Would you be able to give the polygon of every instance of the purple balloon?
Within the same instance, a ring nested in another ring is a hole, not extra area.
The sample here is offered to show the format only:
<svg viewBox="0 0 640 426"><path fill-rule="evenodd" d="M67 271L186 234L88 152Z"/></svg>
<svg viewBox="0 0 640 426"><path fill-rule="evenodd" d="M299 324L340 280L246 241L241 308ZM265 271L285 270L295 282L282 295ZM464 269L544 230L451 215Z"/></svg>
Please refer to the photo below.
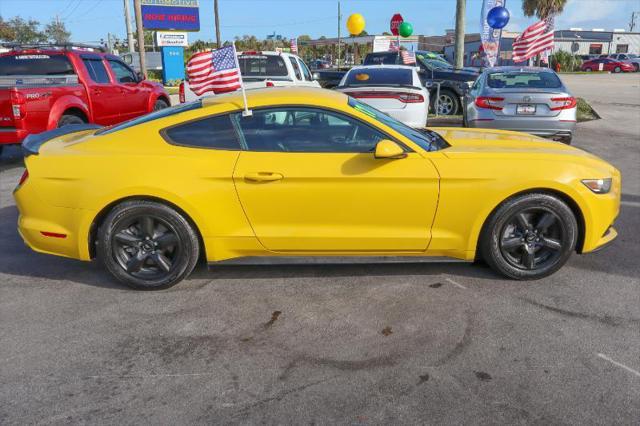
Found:
<svg viewBox="0 0 640 426"><path fill-rule="evenodd" d="M494 29L502 29L508 24L510 17L509 11L504 7L498 6L493 8L488 12L487 17L487 22L490 27Z"/></svg>

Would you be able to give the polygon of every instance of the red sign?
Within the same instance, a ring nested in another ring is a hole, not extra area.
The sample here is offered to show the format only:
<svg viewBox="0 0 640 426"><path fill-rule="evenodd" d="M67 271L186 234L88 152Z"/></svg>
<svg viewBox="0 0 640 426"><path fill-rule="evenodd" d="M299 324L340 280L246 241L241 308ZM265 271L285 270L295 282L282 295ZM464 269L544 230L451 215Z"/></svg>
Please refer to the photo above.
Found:
<svg viewBox="0 0 640 426"><path fill-rule="evenodd" d="M393 16L390 22L390 29L392 34L396 36L400 35L399 34L398 27L399 29L400 24L404 21L402 15L398 13L398 14L393 15Z"/></svg>

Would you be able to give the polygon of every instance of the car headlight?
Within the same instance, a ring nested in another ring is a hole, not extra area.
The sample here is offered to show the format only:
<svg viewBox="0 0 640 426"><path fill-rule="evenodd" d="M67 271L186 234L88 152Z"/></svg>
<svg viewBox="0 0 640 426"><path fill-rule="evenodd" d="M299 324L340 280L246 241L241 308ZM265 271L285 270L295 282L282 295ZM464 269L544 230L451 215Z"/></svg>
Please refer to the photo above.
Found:
<svg viewBox="0 0 640 426"><path fill-rule="evenodd" d="M605 194L609 192L611 188L612 180L611 178L606 178L604 179L586 179L582 180L582 183L593 192L599 194Z"/></svg>

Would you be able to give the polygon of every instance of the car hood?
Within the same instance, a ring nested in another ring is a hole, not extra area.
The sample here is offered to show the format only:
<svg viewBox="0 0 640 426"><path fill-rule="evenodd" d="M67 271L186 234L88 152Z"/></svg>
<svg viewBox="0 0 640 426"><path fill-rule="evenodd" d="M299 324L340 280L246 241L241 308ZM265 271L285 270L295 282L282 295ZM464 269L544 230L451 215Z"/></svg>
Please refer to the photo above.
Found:
<svg viewBox="0 0 640 426"><path fill-rule="evenodd" d="M441 151L449 158L475 158L486 157L519 158L531 160L558 161L576 161L613 171L613 167L598 157L586 151L558 142L519 132L499 130L448 128L434 128L433 130L442 136L451 146Z"/></svg>

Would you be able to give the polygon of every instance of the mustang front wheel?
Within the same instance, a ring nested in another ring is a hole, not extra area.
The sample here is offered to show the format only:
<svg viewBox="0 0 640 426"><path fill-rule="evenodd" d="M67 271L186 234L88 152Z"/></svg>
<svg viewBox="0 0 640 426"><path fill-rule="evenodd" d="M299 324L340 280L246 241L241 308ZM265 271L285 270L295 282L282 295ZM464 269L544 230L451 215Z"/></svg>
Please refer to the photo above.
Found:
<svg viewBox="0 0 640 426"><path fill-rule="evenodd" d="M578 236L578 228L576 219L572 211L564 201L552 195L540 193L533 193L512 198L501 205L489 219L484 229L480 244L481 254L485 261L495 270L510 278L524 280L541 278L552 274L564 265L575 249Z"/></svg>
<svg viewBox="0 0 640 426"><path fill-rule="evenodd" d="M136 289L152 290L166 288L176 284L190 274L196 265L199 254L198 238L189 222L180 214L166 205L149 201L135 200L122 203L114 208L104 220L99 230L98 249L98 256L111 274L125 284Z"/></svg>

